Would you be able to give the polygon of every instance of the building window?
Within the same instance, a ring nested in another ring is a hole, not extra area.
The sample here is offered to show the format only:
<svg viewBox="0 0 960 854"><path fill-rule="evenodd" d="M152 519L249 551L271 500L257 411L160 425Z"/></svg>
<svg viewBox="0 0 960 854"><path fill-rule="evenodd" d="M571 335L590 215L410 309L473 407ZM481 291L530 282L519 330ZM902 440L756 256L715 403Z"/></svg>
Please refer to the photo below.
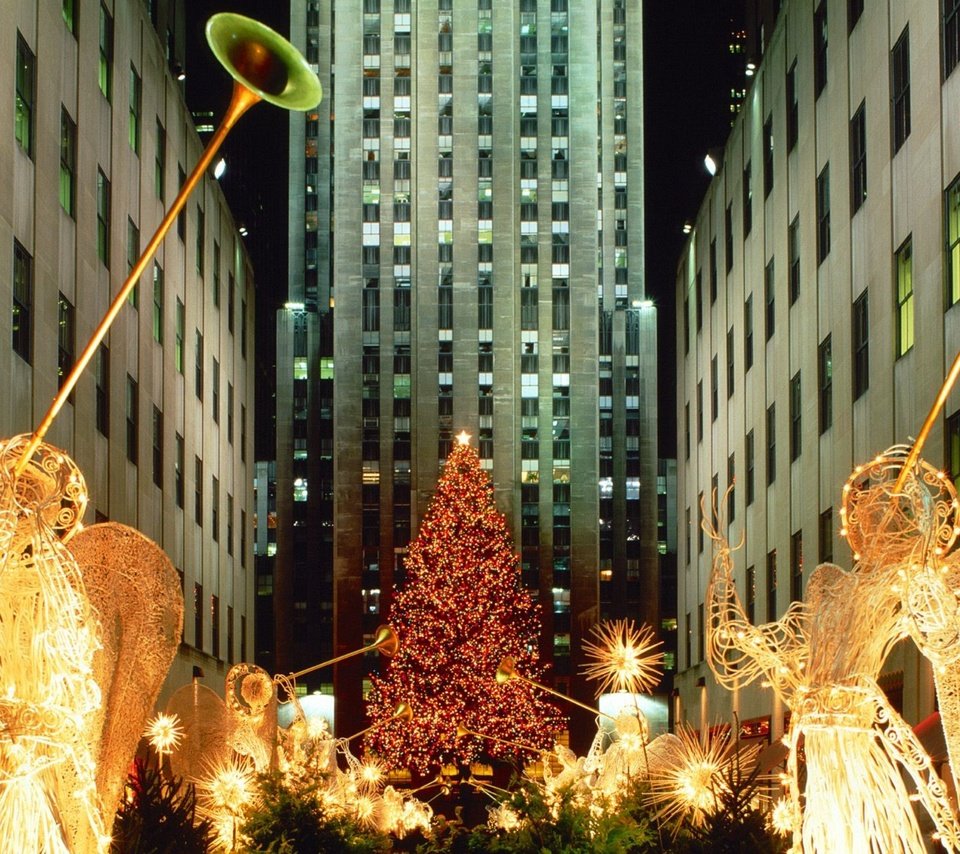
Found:
<svg viewBox="0 0 960 854"><path fill-rule="evenodd" d="M848 33L853 31L862 14L864 7L864 0L848 0L847 5L847 13Z"/></svg>
<svg viewBox="0 0 960 854"><path fill-rule="evenodd" d="M195 250L196 266L196 270L201 279L204 277L205 258L205 212L198 204L197 208L196 227L196 245Z"/></svg>
<svg viewBox="0 0 960 854"><path fill-rule="evenodd" d="M695 278L695 307L696 329L698 333L702 330L703 314L703 299L702 276L702 271L698 269ZM530 294L531 297L536 297L536 291L524 291L522 295Z"/></svg>
<svg viewBox="0 0 960 854"><path fill-rule="evenodd" d="M139 259L140 243L140 234L138 226L128 217L126 258L128 275L132 271ZM128 302L134 309L139 310L139 281L138 279L128 294Z"/></svg>
<svg viewBox="0 0 960 854"><path fill-rule="evenodd" d="M227 389L227 439L229 444L233 445L234 431L234 387L232 383L228 382Z"/></svg>
<svg viewBox="0 0 960 854"><path fill-rule="evenodd" d="M66 27L69 32L76 35L76 0L62 0L62 16Z"/></svg>
<svg viewBox="0 0 960 854"><path fill-rule="evenodd" d="M733 266L733 237L732 214L732 206L728 205L725 212L725 241L726 273L729 274Z"/></svg>
<svg viewBox="0 0 960 854"><path fill-rule="evenodd" d="M946 274L946 301L948 307L960 302L960 177L957 177L945 192L945 220L946 250L947 256L945 260ZM958 0L958 9L960 9L960 0Z"/></svg>
<svg viewBox="0 0 960 854"><path fill-rule="evenodd" d="M711 305L716 301L718 290L717 248L715 238L710 242L709 255L710 294Z"/></svg>
<svg viewBox="0 0 960 854"><path fill-rule="evenodd" d="M35 56L18 30L17 39L16 90L15 105L15 137L21 149L29 156L33 156L33 120L35 89Z"/></svg>
<svg viewBox="0 0 960 854"><path fill-rule="evenodd" d="M752 227L752 196L751 173L751 163L748 161L743 171L742 196L743 234L744 240L750 234Z"/></svg>
<svg viewBox="0 0 960 854"><path fill-rule="evenodd" d="M796 531L791 536L790 563L790 597L792 601L802 601L803 595L803 554L802 531Z"/></svg>
<svg viewBox="0 0 960 854"><path fill-rule="evenodd" d="M158 199L163 201L165 194L166 154L166 133L164 127L157 116L156 125L155 173L155 193Z"/></svg>
<svg viewBox="0 0 960 854"><path fill-rule="evenodd" d="M772 114L766 118L763 128L763 168L764 190L764 198L768 197L774 185L774 148L773 125Z"/></svg>
<svg viewBox="0 0 960 854"><path fill-rule="evenodd" d="M26 250L18 241L14 240L13 265L12 333L12 348L27 363L31 363L32 353L32 307L33 303L32 270L32 258Z"/></svg>
<svg viewBox="0 0 960 854"><path fill-rule="evenodd" d="M821 0L814 13L814 94L817 99L827 84L827 72L828 68L827 61L828 39L827 12L827 0Z"/></svg>
<svg viewBox="0 0 960 854"><path fill-rule="evenodd" d="M184 505L185 453L185 446L184 437L177 433L175 437L175 496L176 506L182 509Z"/></svg>
<svg viewBox="0 0 960 854"><path fill-rule="evenodd" d="M109 102L112 98L112 72L113 50L113 20L105 6L101 2L100 9L99 32L99 55L98 78L100 91Z"/></svg>
<svg viewBox="0 0 960 854"><path fill-rule="evenodd" d="M109 437L109 406L110 396L109 349L102 343L98 348L95 366L95 393L96 415L96 428L104 437Z"/></svg>
<svg viewBox="0 0 960 854"><path fill-rule="evenodd" d="M746 468L746 506L750 506L753 502L755 497L755 435L753 429L746 435L745 444Z"/></svg>
<svg viewBox="0 0 960 854"><path fill-rule="evenodd" d="M735 386L735 363L734 340L734 330L732 326L727 332L726 343L727 390L727 395L728 399L734 394Z"/></svg>
<svg viewBox="0 0 960 854"><path fill-rule="evenodd" d="M787 107L786 118L786 148L788 152L792 151L796 144L798 138L799 122L799 107L796 86L796 61L795 59L786 75L786 103Z"/></svg>
<svg viewBox="0 0 960 854"><path fill-rule="evenodd" d="M772 337L775 331L775 267L774 258L771 257L765 268L764 277L765 317L765 340L769 341Z"/></svg>
<svg viewBox="0 0 960 854"><path fill-rule="evenodd" d="M141 113L142 91L142 81L135 68L131 65L130 72L129 115L128 137L131 149L138 155L140 154L141 134Z"/></svg>
<svg viewBox="0 0 960 854"><path fill-rule="evenodd" d="M791 379L790 384L790 456L791 462L797 460L801 453L802 447L802 429L801 416L802 410L801 387L801 374L799 370Z"/></svg>
<svg viewBox="0 0 960 854"><path fill-rule="evenodd" d="M893 125L893 150L895 154L902 146L911 131L910 105L909 32L907 26L896 43L891 53L891 94L893 105L892 117Z"/></svg>
<svg viewBox="0 0 960 854"><path fill-rule="evenodd" d="M719 388L718 365L718 356L714 355L711 362L711 421L715 422L719 413Z"/></svg>
<svg viewBox="0 0 960 854"><path fill-rule="evenodd" d="M745 581L745 591L746 611L747 617L750 623L754 623L756 619L756 575L755 566L752 565L747 567Z"/></svg>
<svg viewBox="0 0 960 854"><path fill-rule="evenodd" d="M698 443L702 442L703 436L703 383L702 380L697 383L697 439Z"/></svg>
<svg viewBox="0 0 960 854"><path fill-rule="evenodd" d="M211 619L212 639L211 652L213 657L219 659L220 657L220 618L219 597L214 594L211 598Z"/></svg>
<svg viewBox="0 0 960 854"><path fill-rule="evenodd" d="M735 487L735 454L731 453L728 457L727 466L727 487L726 506L728 522L734 522L736 514Z"/></svg>
<svg viewBox="0 0 960 854"><path fill-rule="evenodd" d="M221 259L221 252L219 243L214 240L213 251L213 286L212 293L214 306L220 308Z"/></svg>
<svg viewBox="0 0 960 854"><path fill-rule="evenodd" d="M833 562L833 512L832 507L824 511L819 515L818 532L818 557L819 563Z"/></svg>
<svg viewBox="0 0 960 854"><path fill-rule="evenodd" d="M128 374L126 385L126 452L128 460L136 466L138 462L139 399L137 382Z"/></svg>
<svg viewBox="0 0 960 854"><path fill-rule="evenodd" d="M904 356L914 345L914 296L912 280L912 235L906 239L896 253L896 279L897 283L896 302L896 335L897 357Z"/></svg>
<svg viewBox="0 0 960 854"><path fill-rule="evenodd" d="M240 409L240 447L241 461L246 462L246 447L247 435L246 412L246 408L244 404L241 404Z"/></svg>
<svg viewBox="0 0 960 854"><path fill-rule="evenodd" d="M203 643L203 616L205 604L202 584L195 583L194 588L194 646L198 649L202 649Z"/></svg>
<svg viewBox="0 0 960 854"><path fill-rule="evenodd" d="M766 448L767 484L768 486L774 483L776 478L776 418L775 403L767 407L766 416Z"/></svg>
<svg viewBox="0 0 960 854"><path fill-rule="evenodd" d="M690 404L685 402L684 423L685 455L685 459L689 460L690 454L691 437L690 420Z"/></svg>
<svg viewBox="0 0 960 854"><path fill-rule="evenodd" d="M199 457L195 457L195 523L202 528L203 525L203 466L202 461Z"/></svg>
<svg viewBox="0 0 960 854"><path fill-rule="evenodd" d="M791 223L788 230L788 245L790 265L789 270L789 303L791 307L798 300L800 293L800 219L798 213Z"/></svg>
<svg viewBox="0 0 960 854"><path fill-rule="evenodd" d="M163 414L161 410L153 405L152 416L152 471L153 483L162 490L163 487Z"/></svg>
<svg viewBox="0 0 960 854"><path fill-rule="evenodd" d="M771 622L775 621L777 614L777 555L776 548L767 553L766 562L767 586L767 621Z"/></svg>
<svg viewBox="0 0 960 854"><path fill-rule="evenodd" d="M153 267L153 314L152 318L153 336L155 341L162 345L163 343L163 315L164 293L164 278L163 271L159 264L155 261Z"/></svg>
<svg viewBox="0 0 960 854"><path fill-rule="evenodd" d="M753 364L753 321L752 300L753 296L751 293L745 302L744 309L744 368L745 372L749 371Z"/></svg>
<svg viewBox="0 0 960 854"><path fill-rule="evenodd" d="M185 307L182 301L177 296L176 303L175 332L175 349L174 354L175 364L175 368L178 373L183 374L184 368L184 347L185 325Z"/></svg>
<svg viewBox="0 0 960 854"><path fill-rule="evenodd" d="M110 183L104 174L102 170L98 169L97 182L97 241L98 257L105 267L109 269L110 265L110 224L111 214Z"/></svg>
<svg viewBox="0 0 960 854"><path fill-rule="evenodd" d="M186 241L186 233L187 205L184 203L177 217L177 234L182 243ZM183 187L186 180L186 173L182 165L178 164L178 189Z"/></svg>
<svg viewBox="0 0 960 854"><path fill-rule="evenodd" d="M76 191L76 158L77 154L76 125L64 107L61 107L60 142L59 198L62 209L70 216L75 218Z"/></svg>
<svg viewBox="0 0 960 854"><path fill-rule="evenodd" d="M830 231L830 197L829 174L829 164L826 164L818 176L816 188L817 220L818 225L817 238L817 252L818 264L823 262L829 253L831 236Z"/></svg>
<svg viewBox="0 0 960 854"><path fill-rule="evenodd" d="M217 477L212 477L211 502L211 516L212 538L214 542L219 542L219 481Z"/></svg>
<svg viewBox="0 0 960 854"><path fill-rule="evenodd" d="M869 388L869 332L868 309L868 295L865 290L862 295L856 299L853 305L852 319L853 367L853 399L857 400Z"/></svg>
<svg viewBox="0 0 960 854"><path fill-rule="evenodd" d="M960 0L942 0L943 14L942 26L943 40L943 60L944 64L943 73L944 80L949 76L960 60Z"/></svg>
<svg viewBox="0 0 960 854"><path fill-rule="evenodd" d="M62 388L74 365L75 353L75 312L74 307L64 295L60 292L58 306L58 387Z"/></svg>
<svg viewBox="0 0 960 854"><path fill-rule="evenodd" d="M234 552L233 529L234 501L233 496L228 493L227 497L226 518L226 540L227 554L232 556Z"/></svg>
<svg viewBox="0 0 960 854"><path fill-rule="evenodd" d="M234 276L231 271L228 275L228 291L227 296L228 300L227 315L228 332L234 335L235 322L234 318L236 305L236 289ZM246 332L245 321L245 301L242 301L241 334L241 354L245 356L245 336Z"/></svg>
<svg viewBox="0 0 960 854"><path fill-rule="evenodd" d="M865 117L865 101L863 101L850 121L849 132L850 163L851 177L851 210L854 214L859 210L866 198L867 192L866 128Z"/></svg>
<svg viewBox="0 0 960 854"><path fill-rule="evenodd" d="M829 333L819 345L818 350L818 401L819 431L821 435L832 426L832 339Z"/></svg>
<svg viewBox="0 0 960 854"><path fill-rule="evenodd" d="M214 358L212 362L212 407L213 421L218 424L220 420L219 408L220 398L219 399L220 377L220 368L218 360Z"/></svg>
<svg viewBox="0 0 960 854"><path fill-rule="evenodd" d="M198 328L195 332L195 392L197 399L202 401L203 397L203 337Z"/></svg>

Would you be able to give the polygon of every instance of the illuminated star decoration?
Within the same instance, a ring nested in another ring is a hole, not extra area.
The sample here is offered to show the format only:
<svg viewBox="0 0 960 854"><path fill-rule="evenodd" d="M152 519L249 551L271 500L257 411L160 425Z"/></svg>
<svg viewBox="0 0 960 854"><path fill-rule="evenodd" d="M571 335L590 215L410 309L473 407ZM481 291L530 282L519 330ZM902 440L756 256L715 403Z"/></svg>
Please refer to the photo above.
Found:
<svg viewBox="0 0 960 854"><path fill-rule="evenodd" d="M178 747L184 734L179 717L175 714L159 713L148 722L144 735L158 754L170 754Z"/></svg>
<svg viewBox="0 0 960 854"><path fill-rule="evenodd" d="M597 642L585 641L583 645L584 652L588 661L582 667L582 672L588 679L600 681L598 693L615 692L646 693L658 684L661 674L659 667L663 660L663 652L656 649L662 643L654 640L654 631L648 626L636 627L631 620L604 621L591 629Z"/></svg>
<svg viewBox="0 0 960 854"><path fill-rule="evenodd" d="M243 759L236 761L228 759L210 764L206 776L196 783L198 815L210 819L219 840L225 850L232 850L237 828L247 809L253 804L255 797L255 771L251 763Z"/></svg>
<svg viewBox="0 0 960 854"><path fill-rule="evenodd" d="M677 733L680 742L677 753L659 774L650 778L650 791L648 797L651 804L658 808L658 818L665 821L687 817L694 827L702 826L707 816L717 811L719 795L728 788L725 773L736 752L726 731L714 736L704 743L690 727L678 726Z"/></svg>
<svg viewBox="0 0 960 854"><path fill-rule="evenodd" d="M469 445L472 436L463 429L457 436L458 443L462 445Z"/></svg>

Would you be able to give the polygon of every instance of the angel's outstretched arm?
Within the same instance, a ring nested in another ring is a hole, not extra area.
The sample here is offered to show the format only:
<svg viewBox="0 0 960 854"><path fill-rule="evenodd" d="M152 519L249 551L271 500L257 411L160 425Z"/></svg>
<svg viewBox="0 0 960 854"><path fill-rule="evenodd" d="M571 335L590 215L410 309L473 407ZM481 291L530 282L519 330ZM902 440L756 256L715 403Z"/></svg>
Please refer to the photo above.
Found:
<svg viewBox="0 0 960 854"><path fill-rule="evenodd" d="M713 541L715 550L712 570L707 589L708 620L706 658L719 683L731 690L743 687L762 675L782 698L788 699L801 680L804 661L807 655L807 639L805 631L806 611L802 603L794 602L780 620L757 626L750 621L739 597L733 578L732 548L723 535L705 520L703 529Z"/></svg>

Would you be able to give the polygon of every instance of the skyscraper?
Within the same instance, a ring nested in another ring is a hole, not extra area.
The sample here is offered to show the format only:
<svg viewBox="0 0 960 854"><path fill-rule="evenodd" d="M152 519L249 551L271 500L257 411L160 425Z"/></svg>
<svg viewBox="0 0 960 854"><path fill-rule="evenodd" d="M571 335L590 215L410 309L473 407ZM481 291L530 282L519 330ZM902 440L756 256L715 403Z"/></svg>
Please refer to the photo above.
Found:
<svg viewBox="0 0 960 854"><path fill-rule="evenodd" d="M278 669L291 670L362 646L388 614L393 586L403 580L405 551L421 519L454 436L462 429L472 434L520 553L523 580L542 606L542 646L556 688L592 700L578 672L580 641L602 614L657 622L655 309L646 299L643 275L643 144L642 9L623 0L520 0L519 4L365 0L362 8L293 2L290 31L325 84L319 111L291 119L290 302L278 319L276 645ZM356 659L339 666L335 677L338 727L343 734L359 728L364 668L370 665ZM311 687L331 680L321 672Z"/></svg>

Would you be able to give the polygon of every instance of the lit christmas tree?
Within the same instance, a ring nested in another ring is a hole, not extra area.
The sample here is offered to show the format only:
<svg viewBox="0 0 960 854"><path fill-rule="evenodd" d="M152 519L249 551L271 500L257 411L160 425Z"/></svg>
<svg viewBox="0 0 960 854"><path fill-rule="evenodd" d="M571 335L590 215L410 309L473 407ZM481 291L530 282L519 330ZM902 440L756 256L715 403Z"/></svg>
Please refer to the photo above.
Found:
<svg viewBox="0 0 960 854"><path fill-rule="evenodd" d="M447 461L417 538L410 544L405 585L397 591L388 619L401 638L399 651L389 662L384 676L374 678L367 712L375 726L366 737L366 745L394 767L408 767L422 773L445 762L468 763L483 752L496 756L535 757L537 749L550 748L565 721L557 709L536 695L535 689L517 679L501 685L494 679L499 662L510 655L526 675L543 673L538 661L539 614L537 604L521 584L519 562L504 517L494 506L492 486L466 436L462 433ZM410 703L415 713L412 721L401 721L392 717L399 702Z"/></svg>

